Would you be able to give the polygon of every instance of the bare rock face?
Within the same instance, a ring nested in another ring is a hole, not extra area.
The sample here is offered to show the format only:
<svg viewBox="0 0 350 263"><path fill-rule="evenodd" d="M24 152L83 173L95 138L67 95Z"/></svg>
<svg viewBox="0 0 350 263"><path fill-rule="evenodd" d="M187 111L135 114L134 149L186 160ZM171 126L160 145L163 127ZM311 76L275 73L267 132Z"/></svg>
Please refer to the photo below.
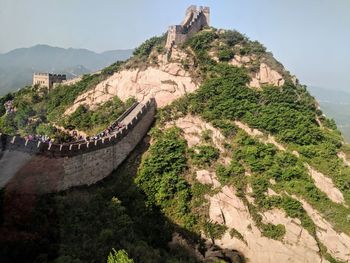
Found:
<svg viewBox="0 0 350 263"><path fill-rule="evenodd" d="M169 123L169 125L173 124L184 131L184 136L187 141L189 147L192 147L200 143L201 139L201 133L205 131L210 131L214 145L222 152L226 151L225 150L223 144L225 138L218 129L217 129L210 124L205 122L201 118L194 116L188 115L178 119L173 123Z"/></svg>
<svg viewBox="0 0 350 263"><path fill-rule="evenodd" d="M319 212L315 210L312 206L305 201L306 200L298 199L303 205L303 207L307 213L313 221L317 227L317 231L316 234L319 239L327 248L329 253L335 258L344 262L350 262L350 237L344 233L339 233L334 230L331 223L330 223L323 218ZM294 196L294 198L298 198Z"/></svg>
<svg viewBox="0 0 350 263"><path fill-rule="evenodd" d="M243 253L249 262L255 262L259 263L272 262L326 262L321 258L317 244L313 237L301 226L300 221L289 217L281 210L275 209L264 213L263 216L265 222L276 224L283 224L286 229L286 234L281 241L267 238L262 235L259 229L255 226L255 222L251 216L248 209L236 194L235 190L232 187L224 186L221 192L209 198L210 206L209 211L209 215L212 220L221 224L225 224L230 229L235 229L242 235L242 239L232 237L227 232L220 240L215 240L215 244L223 248L232 249L234 248Z"/></svg>
<svg viewBox="0 0 350 263"><path fill-rule="evenodd" d="M199 170L197 171L196 172L196 179L202 184L212 185L215 189L216 188L220 186L220 184L215 173L216 172L211 172L207 170Z"/></svg>
<svg viewBox="0 0 350 263"><path fill-rule="evenodd" d="M276 71L271 69L267 64L263 63L261 63L259 72L256 73L253 77L249 85L251 87L255 88L259 88L263 85L269 84L277 86L281 86L283 85L285 81L282 76L281 74Z"/></svg>
<svg viewBox="0 0 350 263"><path fill-rule="evenodd" d="M308 171L310 175L313 179L317 188L318 188L327 195L329 199L336 203L345 204L345 201L343 195L339 189L335 187L334 183L333 182L330 178L315 170L315 169L308 165L306 165L308 169Z"/></svg>
<svg viewBox="0 0 350 263"><path fill-rule="evenodd" d="M193 92L198 88L198 84L194 83L188 73L186 73L180 63L167 63L158 68L156 67L149 67L145 70L139 70L135 69L127 70L123 70L114 74L106 80L98 84L95 88L80 95L75 101L73 105L66 110L65 114L70 114L74 112L78 106L84 104L93 109L100 105L117 96L123 101L124 101L131 97L135 97L139 102L146 101L151 97L155 97L158 107L162 107L169 104L174 100L189 92Z"/></svg>
<svg viewBox="0 0 350 263"><path fill-rule="evenodd" d="M234 55L234 59L233 57L229 62L231 65L239 67L243 66L247 66L247 64L257 59L255 55L247 56Z"/></svg>

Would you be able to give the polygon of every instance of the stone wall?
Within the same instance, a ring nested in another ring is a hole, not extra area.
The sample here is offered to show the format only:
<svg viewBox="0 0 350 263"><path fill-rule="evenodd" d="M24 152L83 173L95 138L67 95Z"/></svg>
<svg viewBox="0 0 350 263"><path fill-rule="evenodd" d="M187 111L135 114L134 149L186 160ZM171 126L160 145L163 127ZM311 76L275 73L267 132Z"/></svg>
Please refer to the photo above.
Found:
<svg viewBox="0 0 350 263"><path fill-rule="evenodd" d="M184 21L179 25L170 26L168 30L166 46L166 50L171 50L173 45L182 43L186 41L191 36L199 31L204 27L209 26L209 14L210 12L209 7L199 7L198 10L196 6L191 6L187 9Z"/></svg>
<svg viewBox="0 0 350 263"><path fill-rule="evenodd" d="M1 135L0 146L1 150L0 157L0 188L5 186L7 191L31 194L40 194L54 192L67 189L74 186L87 185L93 184L106 177L122 163L128 155L136 146L145 135L153 121L156 109L156 105L153 98L144 105L139 103L129 114L130 120L122 130L113 136L90 143L59 145L50 145L46 143L40 143L32 141L27 141L19 137L10 137L6 135Z"/></svg>

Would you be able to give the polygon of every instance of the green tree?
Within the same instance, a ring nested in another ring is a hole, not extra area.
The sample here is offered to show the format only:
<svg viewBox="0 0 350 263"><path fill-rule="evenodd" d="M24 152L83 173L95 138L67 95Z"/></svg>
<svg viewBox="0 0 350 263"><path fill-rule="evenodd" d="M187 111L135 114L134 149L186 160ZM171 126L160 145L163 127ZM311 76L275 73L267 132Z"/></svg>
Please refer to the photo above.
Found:
<svg viewBox="0 0 350 263"><path fill-rule="evenodd" d="M134 263L134 261L128 257L128 255L126 251L122 249L117 251L113 248L109 255L108 256L107 263Z"/></svg>

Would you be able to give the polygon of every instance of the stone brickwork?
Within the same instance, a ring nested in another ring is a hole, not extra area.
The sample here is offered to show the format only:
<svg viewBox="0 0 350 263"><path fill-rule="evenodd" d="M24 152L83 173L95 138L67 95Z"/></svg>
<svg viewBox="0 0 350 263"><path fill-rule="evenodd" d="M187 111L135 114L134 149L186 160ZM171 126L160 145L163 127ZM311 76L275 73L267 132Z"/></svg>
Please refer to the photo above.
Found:
<svg viewBox="0 0 350 263"><path fill-rule="evenodd" d="M55 84L61 83L65 81L66 81L66 75L64 74L60 74L42 73L34 73L33 76L33 85L38 85L43 87L47 87L49 90L53 88Z"/></svg>
<svg viewBox="0 0 350 263"><path fill-rule="evenodd" d="M205 27L209 25L210 21L209 19L210 11L209 7L201 7L197 8L196 6L191 6L187 9L185 17L181 25L174 25L169 27L167 37L166 48L169 52L173 46L184 42L190 37L194 34L198 32Z"/></svg>
<svg viewBox="0 0 350 263"><path fill-rule="evenodd" d="M14 137L2 134L0 141L0 188L5 186L7 191L31 194L38 194L54 192L67 189L74 186L87 185L93 184L106 177L120 165L145 135L153 121L156 109L156 104L153 98L145 104L139 104L132 109L124 119L125 127L114 135L94 142L66 144L59 145L29 141L17 136Z"/></svg>

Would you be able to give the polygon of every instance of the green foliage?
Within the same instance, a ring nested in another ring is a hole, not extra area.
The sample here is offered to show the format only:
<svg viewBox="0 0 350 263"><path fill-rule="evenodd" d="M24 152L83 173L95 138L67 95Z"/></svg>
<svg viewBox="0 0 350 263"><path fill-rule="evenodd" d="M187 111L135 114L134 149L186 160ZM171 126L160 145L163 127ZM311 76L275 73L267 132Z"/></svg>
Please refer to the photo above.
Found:
<svg viewBox="0 0 350 263"><path fill-rule="evenodd" d="M101 74L106 76L109 75L113 75L114 73L119 71L123 63L123 62L118 61L105 68L101 71Z"/></svg>
<svg viewBox="0 0 350 263"><path fill-rule="evenodd" d="M11 134L12 135L17 133L17 124L16 124L12 115L13 114L7 114L0 117L0 131L3 133L7 134Z"/></svg>
<svg viewBox="0 0 350 263"><path fill-rule="evenodd" d="M205 225L204 226L204 232L209 238L214 239L219 239L224 235L227 230L228 229L226 225L222 225L217 223L214 223L210 221L206 221Z"/></svg>
<svg viewBox="0 0 350 263"><path fill-rule="evenodd" d="M82 130L87 132L90 134L94 134L102 130L103 130L119 117L128 107L130 107L135 100L131 99L124 103L117 97L112 100L108 101L100 106L95 110L89 110L85 105L81 105L77 108L75 112L70 115L63 120L64 127L67 128Z"/></svg>
<svg viewBox="0 0 350 263"><path fill-rule="evenodd" d="M222 48L221 48L218 53L218 57L220 61L227 61L231 60L234 56L234 52L230 49L226 47Z"/></svg>
<svg viewBox="0 0 350 263"><path fill-rule="evenodd" d="M122 249L117 251L113 248L109 255L108 256L107 263L134 263L134 261L128 257L128 255L126 251Z"/></svg>
<svg viewBox="0 0 350 263"><path fill-rule="evenodd" d="M264 54L266 52L266 48L260 43L257 41L247 41L243 47L240 51L241 55L254 54Z"/></svg>
<svg viewBox="0 0 350 263"><path fill-rule="evenodd" d="M172 102L171 104L157 110L157 119L158 119L160 123L165 123L168 121L177 119L177 118L185 115L188 113L189 101L188 97L189 96L185 95L180 98Z"/></svg>
<svg viewBox="0 0 350 263"><path fill-rule="evenodd" d="M245 88L249 79L245 69L233 67L229 65L221 64L212 68L213 72L217 77L207 80L194 95L190 97L191 109L194 113L198 114L211 121L241 119L250 125L277 135L282 141L295 144L304 145L317 144L325 140L325 136L316 124L314 112L315 108L313 99L303 90L299 90L291 84L285 84L282 88L278 89L270 86L264 88L262 92L258 92L254 90Z"/></svg>
<svg viewBox="0 0 350 263"><path fill-rule="evenodd" d="M283 238L286 232L284 225L278 224L279 225L274 225L270 223L266 224L262 222L262 216L258 211L258 207L254 206L253 204L249 203L246 201L249 211L258 228L259 228L262 234L263 235L269 238L280 240Z"/></svg>
<svg viewBox="0 0 350 263"><path fill-rule="evenodd" d="M229 232L229 233L232 239L234 237L244 242L246 242L244 239L243 235L237 230L235 228L231 228Z"/></svg>
<svg viewBox="0 0 350 263"><path fill-rule="evenodd" d="M161 45L165 38L163 36L159 37L153 37L147 40L134 50L133 55L139 57L148 57L151 52L153 48L153 47Z"/></svg>
<svg viewBox="0 0 350 263"><path fill-rule="evenodd" d="M243 35L237 31L235 30L225 30L225 32L219 35L220 39L224 41L228 46L235 46L235 45L247 40L247 38Z"/></svg>
<svg viewBox="0 0 350 263"><path fill-rule="evenodd" d="M253 191L253 196L258 209L270 209L274 207L279 207L286 211L287 215L291 217L295 217L300 219L304 228L308 230L311 235L315 236L315 225L303 208L300 202L288 196L276 197L267 197L265 193L270 188L281 191L300 196L318 210L331 222L338 231L346 232L350 231L345 222L348 214L349 210L342 205L333 203L326 195L317 188L304 167L303 161L290 153L277 151L272 145L266 145L241 133L239 133L235 139L235 154L240 162L248 169L254 173L248 178ZM275 179L276 185L271 185L270 180ZM260 222L259 215L256 215L256 221ZM254 208L251 208L251 213L254 213ZM218 176L222 176L219 171Z"/></svg>
<svg viewBox="0 0 350 263"><path fill-rule="evenodd" d="M205 142L210 142L212 139L212 130L204 130L201 134L201 139Z"/></svg>
<svg viewBox="0 0 350 263"><path fill-rule="evenodd" d="M244 167L239 163L235 157L233 159L232 157L230 164L226 167L220 164L218 165L216 169L216 173L219 179L222 184L233 183L237 189L238 193L243 194L244 190L245 190L246 182L244 173L245 171Z"/></svg>
<svg viewBox="0 0 350 263"><path fill-rule="evenodd" d="M153 132L156 139L155 143L150 147L148 155L143 160L135 181L145 193L149 204L159 206L167 215L171 215L174 219L181 222L189 228L193 225L193 217L189 212L189 204L192 195L190 187L182 175L187 167L186 150L186 141L180 137L179 129L171 128L162 133L157 131Z"/></svg>
<svg viewBox="0 0 350 263"><path fill-rule="evenodd" d="M267 237L273 239L277 240L281 240L284 236L286 232L285 226L281 224L275 225L269 223L267 224L263 224L262 231L263 231L262 234Z"/></svg>
<svg viewBox="0 0 350 263"><path fill-rule="evenodd" d="M225 137L230 137L234 136L237 132L237 128L232 122L225 120L213 120L212 123L215 128L219 128L221 132L222 132Z"/></svg>
<svg viewBox="0 0 350 263"><path fill-rule="evenodd" d="M208 166L219 158L219 150L216 148L210 145L199 145L201 146L196 146L192 148L190 154L192 161L195 165L202 166Z"/></svg>
<svg viewBox="0 0 350 263"><path fill-rule="evenodd" d="M327 247L325 247L321 242L319 245L320 249L320 253L328 262L333 263L344 263L346 262L342 261L336 259L329 254L328 251Z"/></svg>
<svg viewBox="0 0 350 263"><path fill-rule="evenodd" d="M51 121L55 121L58 119L60 119L65 109L74 102L74 101L80 94L89 89L95 86L105 78L102 74L87 74L82 76L82 80L72 85L68 86L64 85L60 85L51 91L47 100L47 109L48 119Z"/></svg>
<svg viewBox="0 0 350 263"><path fill-rule="evenodd" d="M203 31L196 34L187 41L186 45L187 45L191 46L194 50L196 52L205 52L210 46L210 45L214 39L218 38L217 37L216 33L213 31Z"/></svg>
<svg viewBox="0 0 350 263"><path fill-rule="evenodd" d="M13 94L8 94L7 96L0 98L0 116L4 113L3 102L13 98L16 111L14 113L3 115L0 120L0 129L5 132L11 134L18 133L22 135L35 134L38 128L40 132L46 131L52 134L53 131L43 127L53 123L60 123L64 122L64 112L67 107L71 105L80 94L89 89L95 86L110 75L119 70L122 64L121 62L117 62L103 70L98 74L87 74L83 76L81 80L74 84L70 85L59 85L48 93L48 90L37 86L30 87L26 87ZM108 122L113 117L119 116L120 112L123 108L114 101L114 105L109 102L102 106L102 110L111 110L108 114L100 112L93 114L81 106L74 116L83 118L80 120L76 120L76 126L92 129L96 125L100 127ZM116 111L113 106L117 107ZM55 133L57 137L59 135Z"/></svg>

